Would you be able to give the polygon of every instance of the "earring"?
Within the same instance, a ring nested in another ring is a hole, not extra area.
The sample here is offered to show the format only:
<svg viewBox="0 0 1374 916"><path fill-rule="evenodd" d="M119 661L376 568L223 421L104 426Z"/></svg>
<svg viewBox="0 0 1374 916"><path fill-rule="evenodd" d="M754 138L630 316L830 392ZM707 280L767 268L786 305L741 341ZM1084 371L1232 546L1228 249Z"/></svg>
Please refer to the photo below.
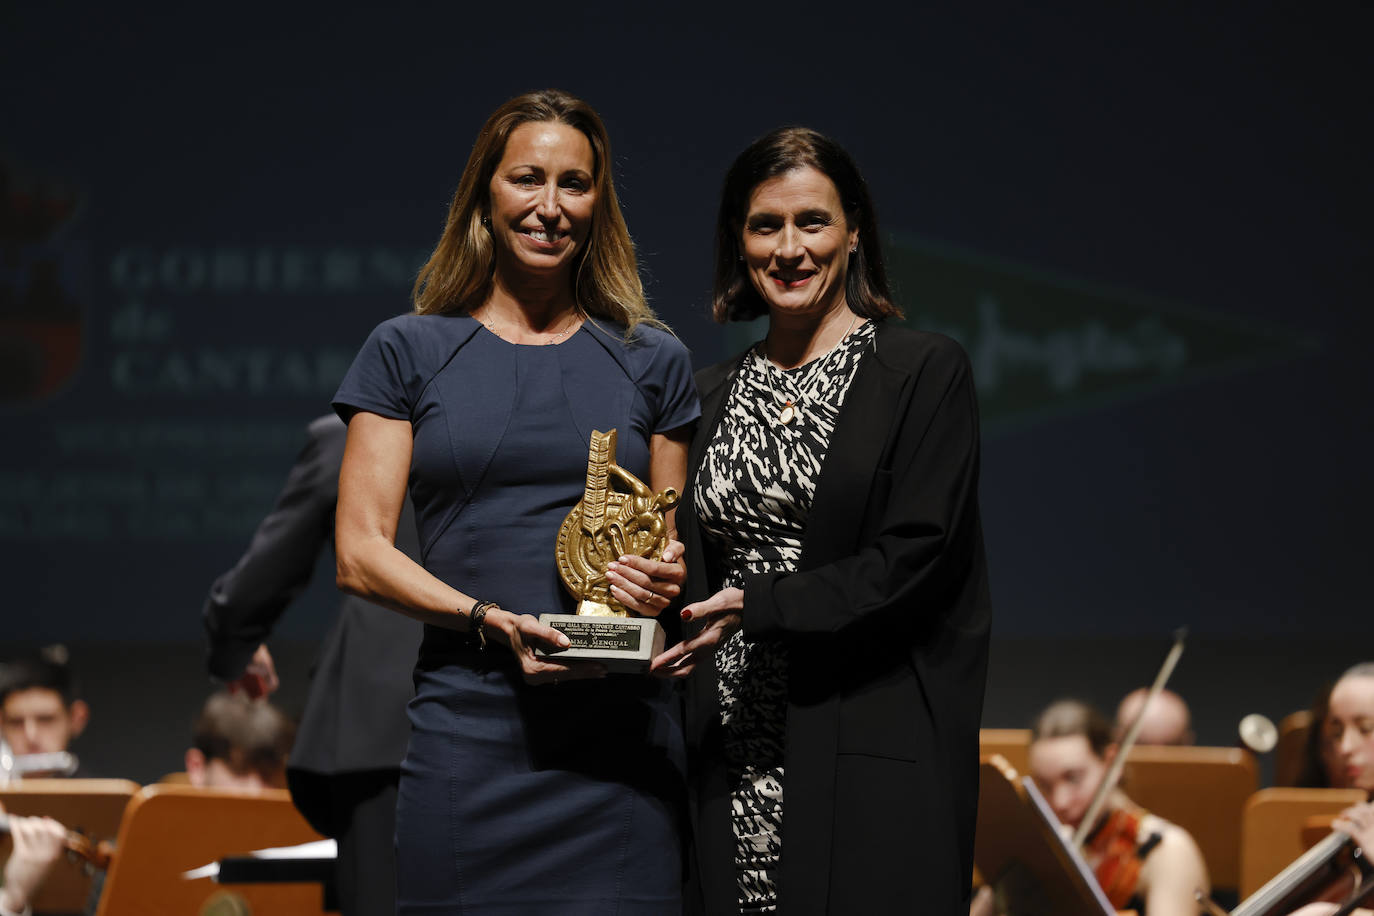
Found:
<svg viewBox="0 0 1374 916"><path fill-rule="evenodd" d="M852 254L856 254L858 249L858 245L854 245L856 246L851 247L850 252Z"/></svg>

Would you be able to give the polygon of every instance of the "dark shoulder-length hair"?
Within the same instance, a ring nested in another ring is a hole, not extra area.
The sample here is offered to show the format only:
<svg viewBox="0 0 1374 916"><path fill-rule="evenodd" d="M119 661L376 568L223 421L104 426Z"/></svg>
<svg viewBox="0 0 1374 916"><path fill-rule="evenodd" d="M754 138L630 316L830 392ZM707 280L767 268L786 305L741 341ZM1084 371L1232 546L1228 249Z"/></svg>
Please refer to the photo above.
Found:
<svg viewBox="0 0 1374 916"><path fill-rule="evenodd" d="M1324 685L1310 709L1308 729L1304 743L1302 766L1295 780L1297 787L1325 788L1334 787L1333 775L1327 765L1328 736L1326 727L1331 695L1337 685L1349 678L1374 678L1374 662L1361 662L1344 671L1337 680Z"/></svg>
<svg viewBox="0 0 1374 916"><path fill-rule="evenodd" d="M1325 760L1326 742L1326 720L1329 710L1330 696L1336 682L1329 682L1322 687L1309 710L1308 725L1304 740L1301 767L1295 777L1296 786L1306 788L1333 788L1333 782Z"/></svg>
<svg viewBox="0 0 1374 916"><path fill-rule="evenodd" d="M520 95L505 102L489 117L479 133L450 206L442 237L417 277L412 294L415 311L420 314L470 312L484 303L492 291L495 256L492 236L483 222L489 215L489 189L492 176L503 156L509 137L521 124L552 122L569 125L587 136L593 151L595 198L589 240L574 269L574 294L579 307L589 315L619 322L631 329L642 320L658 324L645 299L633 244L619 206L613 180L609 137L600 116L585 101L560 90L548 89Z"/></svg>
<svg viewBox="0 0 1374 916"><path fill-rule="evenodd" d="M872 201L866 184L849 154L835 141L814 130L802 127L785 127L774 130L755 141L737 157L727 173L722 190L716 230L715 269L712 311L715 321L748 320L767 314L767 306L749 279L743 258L743 230L751 195L761 183L798 168L811 167L827 176L837 188L848 227L858 229L858 250L850 256L845 289L848 307L860 316L875 319L901 316L901 311L891 300Z"/></svg>

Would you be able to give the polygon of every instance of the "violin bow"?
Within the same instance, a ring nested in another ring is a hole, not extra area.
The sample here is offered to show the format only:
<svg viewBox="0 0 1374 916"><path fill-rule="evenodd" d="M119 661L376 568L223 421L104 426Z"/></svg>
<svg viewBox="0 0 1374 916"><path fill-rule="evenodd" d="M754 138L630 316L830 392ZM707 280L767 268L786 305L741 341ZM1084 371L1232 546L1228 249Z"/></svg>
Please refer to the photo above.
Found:
<svg viewBox="0 0 1374 916"><path fill-rule="evenodd" d="M1163 689L1183 652L1187 631L1186 627L1174 631L1174 642L1147 695L1146 699L1136 714L1119 745L1116 754L1092 799L1086 813L1072 837L1074 848L1082 849L1111 791L1116 787L1123 771L1127 756L1135 743L1143 726L1145 713L1149 705Z"/></svg>

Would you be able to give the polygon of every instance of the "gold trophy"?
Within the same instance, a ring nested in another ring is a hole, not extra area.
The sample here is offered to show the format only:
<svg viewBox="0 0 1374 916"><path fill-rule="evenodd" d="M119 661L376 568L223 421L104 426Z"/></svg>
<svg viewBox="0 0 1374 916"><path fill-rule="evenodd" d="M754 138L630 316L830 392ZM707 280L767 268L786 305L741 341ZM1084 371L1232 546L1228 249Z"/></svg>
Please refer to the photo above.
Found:
<svg viewBox="0 0 1374 916"><path fill-rule="evenodd" d="M666 634L657 619L633 615L611 595L605 568L622 556L634 555L659 560L669 539L664 513L678 503L679 495L672 487L656 493L631 473L614 464L617 432L613 429L606 433L592 431L584 495L568 514L559 530L555 551L560 578L578 603L576 615L540 614L540 622L564 633L572 643L567 649L539 649L539 654L566 660L598 661L612 672L643 673L654 657L663 651Z"/></svg>

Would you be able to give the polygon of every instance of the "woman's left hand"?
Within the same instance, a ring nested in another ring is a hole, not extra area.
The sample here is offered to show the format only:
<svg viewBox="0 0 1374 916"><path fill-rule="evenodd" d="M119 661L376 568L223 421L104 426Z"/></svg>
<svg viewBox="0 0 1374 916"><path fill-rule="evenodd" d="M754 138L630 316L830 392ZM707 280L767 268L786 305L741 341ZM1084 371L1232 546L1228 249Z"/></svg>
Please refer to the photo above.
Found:
<svg viewBox="0 0 1374 916"><path fill-rule="evenodd" d="M663 551L661 561L637 556L623 556L607 566L607 576L613 597L632 612L641 616L656 617L679 595L686 576L685 566L682 561L685 545L671 538Z"/></svg>
<svg viewBox="0 0 1374 916"><path fill-rule="evenodd" d="M650 672L660 677L681 678L690 675L703 654L708 655L714 653L719 644L742 626L744 591L735 587L726 587L705 600L688 605L681 612L684 621L700 621L703 625L701 631L666 650L652 662Z"/></svg>

